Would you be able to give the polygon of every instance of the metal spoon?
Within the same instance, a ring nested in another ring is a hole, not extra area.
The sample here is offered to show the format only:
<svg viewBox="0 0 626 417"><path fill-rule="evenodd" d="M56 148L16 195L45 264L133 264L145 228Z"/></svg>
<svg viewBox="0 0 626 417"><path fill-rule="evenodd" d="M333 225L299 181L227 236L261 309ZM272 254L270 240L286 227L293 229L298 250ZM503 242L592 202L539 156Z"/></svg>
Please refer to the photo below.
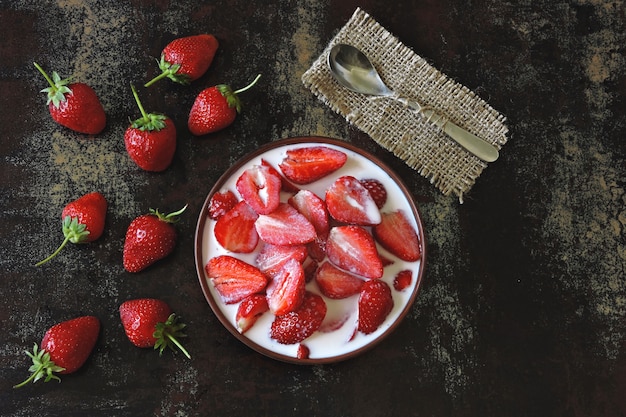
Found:
<svg viewBox="0 0 626 417"><path fill-rule="evenodd" d="M464 148L479 158L487 162L494 162L499 156L498 148L451 122L431 109L425 107L414 101L408 100L400 97L385 85L374 67L367 57L359 50L351 45L337 44L332 47L328 57L328 62L331 72L340 84L352 91L359 93L396 99L415 111L420 113L437 126Z"/></svg>

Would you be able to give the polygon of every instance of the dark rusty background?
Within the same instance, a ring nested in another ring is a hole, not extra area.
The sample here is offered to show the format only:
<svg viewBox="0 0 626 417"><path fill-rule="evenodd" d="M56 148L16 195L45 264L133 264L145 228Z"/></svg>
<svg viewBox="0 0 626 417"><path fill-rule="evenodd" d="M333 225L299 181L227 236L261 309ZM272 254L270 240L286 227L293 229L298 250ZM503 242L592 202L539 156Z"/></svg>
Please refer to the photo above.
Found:
<svg viewBox="0 0 626 417"><path fill-rule="evenodd" d="M533 1L457 0L350 1L130 0L0 0L0 138L1 144L0 413L4 416L528 416L621 416L626 414L626 305L625 172L626 19L624 0ZM345 139L377 155L404 178L420 206L426 228L429 255L423 289L409 315L388 339L359 357L333 365L300 366L281 363L255 353L231 336L218 322L203 297L194 268L193 241L198 212L213 183L236 160L266 142L297 135L321 135ZM420 176L331 111L302 86L300 77L358 5L440 70L477 93L506 116L511 136L499 159L484 171L462 205L453 197L445 197ZM212 32L222 43L209 73L187 88L165 81L139 93L147 110L167 113L178 125L178 148L172 167L159 175L140 171L126 155L122 138L129 119L138 115L129 85L140 85L156 74L156 59L165 44L178 36ZM56 383L30 385L18 391L10 388L27 377L28 358L24 355L52 324L82 314L97 314L104 326L91 358L80 371ZM188 323L187 347L193 360L168 352L164 356L129 345L116 313L120 302L137 297L163 297ZM95 87L108 115L107 129L96 137L87 137L57 126L49 116L41 89L47 86L32 62ZM120 263L124 232L131 219L152 207L172 212L188 202L189 208L178 225L180 240L172 257L139 274L127 274ZM245 109L233 126L209 137L193 138L186 129L186 116L197 91L217 83L245 86L258 73L264 74L259 84L243 95ZM68 247L61 256L43 267L33 267L62 241L59 214L67 202L97 189L110 201L106 231L96 243Z"/></svg>

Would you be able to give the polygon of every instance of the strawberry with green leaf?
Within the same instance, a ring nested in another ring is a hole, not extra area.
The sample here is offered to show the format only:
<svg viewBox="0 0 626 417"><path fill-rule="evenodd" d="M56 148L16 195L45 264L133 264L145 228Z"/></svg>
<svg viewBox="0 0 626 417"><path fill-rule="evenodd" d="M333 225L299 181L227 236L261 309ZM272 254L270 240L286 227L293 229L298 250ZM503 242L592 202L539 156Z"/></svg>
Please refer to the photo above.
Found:
<svg viewBox="0 0 626 417"><path fill-rule="evenodd" d="M146 113L140 101L135 87L131 84L131 89L142 116L132 122L125 132L124 138L126 150L133 161L142 169L148 171L157 172L164 171L171 164L176 148L176 128L172 120L165 115L154 113Z"/></svg>
<svg viewBox="0 0 626 417"><path fill-rule="evenodd" d="M99 133L105 128L106 122L106 114L95 92L91 87L84 83L77 82L71 83L70 78L62 79L57 72L53 72L51 77L36 63L33 64L48 82L50 86L40 91L47 94L47 102L50 114L55 121L61 125L77 132L94 135Z"/></svg>

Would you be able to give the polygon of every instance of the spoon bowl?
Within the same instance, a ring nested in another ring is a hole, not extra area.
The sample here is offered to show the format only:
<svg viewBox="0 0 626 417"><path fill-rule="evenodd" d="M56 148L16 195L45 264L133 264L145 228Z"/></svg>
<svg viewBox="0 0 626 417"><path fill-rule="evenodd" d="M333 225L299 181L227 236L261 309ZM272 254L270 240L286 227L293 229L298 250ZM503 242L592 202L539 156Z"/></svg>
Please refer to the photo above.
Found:
<svg viewBox="0 0 626 417"><path fill-rule="evenodd" d="M468 151L484 161L493 163L499 156L498 149L492 144L460 127L430 108L422 106L418 102L400 97L384 83L374 66L364 53L352 45L342 44L336 44L331 49L328 55L327 62L333 76L342 86L356 93L382 97L389 97L401 102L440 128L461 146Z"/></svg>

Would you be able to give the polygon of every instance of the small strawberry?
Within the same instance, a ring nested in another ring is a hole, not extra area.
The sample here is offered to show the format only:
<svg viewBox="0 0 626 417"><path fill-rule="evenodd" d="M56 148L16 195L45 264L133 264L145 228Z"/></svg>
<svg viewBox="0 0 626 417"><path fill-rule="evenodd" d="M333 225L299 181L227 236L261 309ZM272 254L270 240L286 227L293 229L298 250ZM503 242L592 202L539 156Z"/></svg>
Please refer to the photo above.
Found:
<svg viewBox="0 0 626 417"><path fill-rule="evenodd" d="M205 272L219 294L225 304L233 304L241 301L251 295L263 291L267 285L267 278L258 268L239 259L228 255L220 255L209 260L205 267Z"/></svg>
<svg viewBox="0 0 626 417"><path fill-rule="evenodd" d="M205 89L199 93L194 102L190 111L188 121L188 128L193 135L200 136L215 132L224 129L233 123L237 115L241 110L241 103L238 95L255 85L261 75L258 75L251 84L241 89L233 91L229 85L222 84Z"/></svg>
<svg viewBox="0 0 626 417"><path fill-rule="evenodd" d="M32 352L25 351L34 363L28 370L32 373L30 377L21 383L14 386L15 389L21 387L32 381L33 383L45 377L44 382L48 382L53 379L60 382L60 378L54 373L67 374L75 372L85 363L95 346L100 330L100 320L93 316L84 316L62 322L51 327L45 334L41 342L41 349L35 344Z"/></svg>
<svg viewBox="0 0 626 417"><path fill-rule="evenodd" d="M145 84L146 88L159 80L166 77L175 82L186 85L199 78L207 71L211 64L219 46L219 42L213 35L207 34L202 34L175 39L167 45L162 52L159 63L159 69L163 72Z"/></svg>
<svg viewBox="0 0 626 417"><path fill-rule="evenodd" d="M338 221L351 224L368 226L380 223L381 219L380 212L374 200L368 190L354 176L341 176L326 190L326 202L328 211L331 216Z"/></svg>
<svg viewBox="0 0 626 417"><path fill-rule="evenodd" d="M374 240L370 233L364 228L359 226L349 225L333 227L330 232L326 247L328 259L336 266L344 270L362 277L373 279L381 278L383 274L383 266L379 256L377 250Z"/></svg>
<svg viewBox="0 0 626 417"><path fill-rule="evenodd" d="M232 209L238 202L238 200L234 193L230 190L223 190L213 194L209 202L208 213L209 218L214 220L218 220L222 216Z"/></svg>
<svg viewBox="0 0 626 417"><path fill-rule="evenodd" d="M94 90L86 84L78 82L74 83L70 83L70 79L61 79L57 72L53 72L52 78L35 62L35 66L48 82L51 86L40 91L47 93L48 98L47 102L51 116L59 124L77 132L94 135L99 133L105 128L106 122L106 115L102 106Z"/></svg>
<svg viewBox="0 0 626 417"><path fill-rule="evenodd" d="M142 299L135 299L126 301L120 305L119 310L120 317L123 327L128 338L133 345L142 348L153 347L161 355L167 346L174 351L174 346L178 347L189 360L190 356L186 349L181 345L177 338L186 337L181 331L187 326L182 323L178 323L178 317L172 311L167 303L158 299L144 298Z"/></svg>
<svg viewBox="0 0 626 417"><path fill-rule="evenodd" d="M343 299L359 293L365 281L345 271L338 269L329 262L324 262L317 270L315 276L316 282L321 293L327 297L333 299Z"/></svg>
<svg viewBox="0 0 626 417"><path fill-rule="evenodd" d="M394 304L390 288L388 284L381 280L369 280L364 283L359 296L358 305L358 330L365 334L369 334L377 330L391 311Z"/></svg>
<svg viewBox="0 0 626 417"><path fill-rule="evenodd" d="M256 221L255 225L258 235L264 242L275 245L302 245L313 241L316 237L315 228L308 219L289 204L285 203L280 203L277 209L271 213L266 215L260 215Z"/></svg>
<svg viewBox="0 0 626 417"><path fill-rule="evenodd" d="M135 87L131 85L131 89L136 102L140 110L142 117L133 121L125 132L124 137L125 147L132 160L141 168L147 171L159 172L164 170L171 164L176 148L176 128L172 120L163 114L146 113L140 101Z"/></svg>
<svg viewBox="0 0 626 417"><path fill-rule="evenodd" d="M87 243L97 240L103 233L107 208L107 202L102 194L98 192L92 192L81 197L67 204L64 208L61 215L62 221L62 228L65 239L57 249L49 256L45 259L37 263L36 266L40 266L55 257L66 245L69 242L76 244Z"/></svg>
<svg viewBox="0 0 626 417"><path fill-rule="evenodd" d="M235 318L235 321L238 331L243 334L255 324L259 317L269 310L267 299L263 294L252 294L241 301L238 307Z"/></svg>
<svg viewBox="0 0 626 417"><path fill-rule="evenodd" d="M308 184L324 177L342 167L347 160L347 156L344 152L324 146L312 146L286 150L286 155L279 167L287 179L297 184Z"/></svg>
<svg viewBox="0 0 626 417"><path fill-rule="evenodd" d="M296 357L299 359L309 359L310 353L310 348L304 344L299 344L297 350Z"/></svg>
<svg viewBox="0 0 626 417"><path fill-rule="evenodd" d="M139 272L157 261L166 257L174 250L177 239L177 233L172 224L179 220L178 216L183 213L187 206L185 206L180 210L166 215L161 213L157 210L151 209L149 214L142 215L134 219L130 224L126 232L123 250L123 265L127 272Z"/></svg>
<svg viewBox="0 0 626 417"><path fill-rule="evenodd" d="M412 281L412 270L401 270L395 275L393 283L394 289L397 291L402 291L410 286Z"/></svg>
<svg viewBox="0 0 626 417"><path fill-rule="evenodd" d="M394 255L403 260L411 262L420 259L421 255L421 247L419 237L402 210L398 210L393 212L382 213L380 224L373 227L372 234L378 243Z"/></svg>
<svg viewBox="0 0 626 417"><path fill-rule="evenodd" d="M387 200L387 191L384 185L379 180L370 178L360 180L363 186L367 189L374 200L378 208L381 209L385 204Z"/></svg>
<svg viewBox="0 0 626 417"><path fill-rule="evenodd" d="M237 190L244 200L259 214L268 214L275 210L280 202L280 194L282 186L282 182L278 173L267 166L263 165L254 165L246 170L237 178L236 185Z"/></svg>
<svg viewBox="0 0 626 417"><path fill-rule="evenodd" d="M230 210L218 219L214 228L214 235L217 241L222 247L231 252L238 253L250 253L256 248L259 238L255 225L258 215L245 201L240 201Z"/></svg>
<svg viewBox="0 0 626 417"><path fill-rule="evenodd" d="M326 303L320 295L307 291L299 308L291 312L281 316L276 316L270 327L270 337L278 342L282 344L295 344L303 341L317 331L320 327L326 315L327 309Z"/></svg>
<svg viewBox="0 0 626 417"><path fill-rule="evenodd" d="M305 291L305 274L301 264L295 258L290 258L276 274L272 278L267 287L267 298L270 311L276 315L280 316L295 310L299 307L302 302Z"/></svg>

